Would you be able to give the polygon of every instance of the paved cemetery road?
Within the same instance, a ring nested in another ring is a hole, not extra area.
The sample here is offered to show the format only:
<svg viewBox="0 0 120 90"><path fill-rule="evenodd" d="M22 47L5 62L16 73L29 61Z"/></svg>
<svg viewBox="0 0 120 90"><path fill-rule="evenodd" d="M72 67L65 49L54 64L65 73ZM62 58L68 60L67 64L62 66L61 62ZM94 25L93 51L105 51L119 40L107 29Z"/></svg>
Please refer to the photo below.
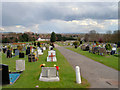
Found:
<svg viewBox="0 0 120 90"><path fill-rule="evenodd" d="M56 47L64 56L73 67L74 69L76 65L80 66L81 70L81 73L82 77L83 77L88 80L88 81L91 85L90 88L118 88L118 71L104 65L98 62L92 60L84 56L70 50L66 49L63 47L56 45L55 45Z"/></svg>

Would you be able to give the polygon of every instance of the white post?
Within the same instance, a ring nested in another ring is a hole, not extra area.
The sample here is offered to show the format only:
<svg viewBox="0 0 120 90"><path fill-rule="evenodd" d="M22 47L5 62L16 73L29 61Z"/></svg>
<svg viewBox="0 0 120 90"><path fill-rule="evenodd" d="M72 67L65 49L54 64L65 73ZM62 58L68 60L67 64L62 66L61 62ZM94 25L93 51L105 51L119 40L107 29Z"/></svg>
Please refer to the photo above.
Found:
<svg viewBox="0 0 120 90"><path fill-rule="evenodd" d="M79 66L76 66L76 82L79 84L81 84L81 81L80 70Z"/></svg>

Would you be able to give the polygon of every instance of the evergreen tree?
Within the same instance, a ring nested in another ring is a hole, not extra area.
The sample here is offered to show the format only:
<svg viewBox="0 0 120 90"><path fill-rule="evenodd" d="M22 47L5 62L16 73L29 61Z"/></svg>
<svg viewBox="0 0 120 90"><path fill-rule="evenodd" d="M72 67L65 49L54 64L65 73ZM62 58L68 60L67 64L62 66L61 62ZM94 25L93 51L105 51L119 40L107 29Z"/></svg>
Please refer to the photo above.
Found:
<svg viewBox="0 0 120 90"><path fill-rule="evenodd" d="M52 31L50 41L53 42L57 41L56 40L56 34L53 32Z"/></svg>

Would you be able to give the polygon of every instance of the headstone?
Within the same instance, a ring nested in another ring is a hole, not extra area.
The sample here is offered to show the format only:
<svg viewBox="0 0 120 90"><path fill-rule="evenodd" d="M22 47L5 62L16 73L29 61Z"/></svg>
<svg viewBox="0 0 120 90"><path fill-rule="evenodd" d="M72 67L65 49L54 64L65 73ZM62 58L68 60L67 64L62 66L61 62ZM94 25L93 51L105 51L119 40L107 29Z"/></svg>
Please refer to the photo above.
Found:
<svg viewBox="0 0 120 90"><path fill-rule="evenodd" d="M87 45L85 49L87 49L84 51L89 51L89 46Z"/></svg>
<svg viewBox="0 0 120 90"><path fill-rule="evenodd" d="M15 56L19 55L19 50L15 50Z"/></svg>
<svg viewBox="0 0 120 90"><path fill-rule="evenodd" d="M35 62L36 60L35 59L35 55L33 54L29 54L28 57L28 62Z"/></svg>
<svg viewBox="0 0 120 90"><path fill-rule="evenodd" d="M16 70L20 70L21 71L25 70L25 60L16 60Z"/></svg>
<svg viewBox="0 0 120 90"><path fill-rule="evenodd" d="M56 77L56 68L54 67L42 67L42 77Z"/></svg>
<svg viewBox="0 0 120 90"><path fill-rule="evenodd" d="M60 79L59 78L59 74L57 70L56 71L56 67L42 67L42 72L41 72L39 80L42 81L48 81L46 82L51 81L59 81Z"/></svg>
<svg viewBox="0 0 120 90"><path fill-rule="evenodd" d="M49 46L49 50L51 50L53 47L54 46Z"/></svg>
<svg viewBox="0 0 120 90"><path fill-rule="evenodd" d="M3 53L6 53L7 49L8 48L3 48Z"/></svg>
<svg viewBox="0 0 120 90"><path fill-rule="evenodd" d="M86 45L82 45L81 48L84 52L86 48Z"/></svg>
<svg viewBox="0 0 120 90"><path fill-rule="evenodd" d="M27 48L26 51L26 55L30 54L30 48Z"/></svg>
<svg viewBox="0 0 120 90"><path fill-rule="evenodd" d="M36 50L38 51L38 55L43 55L43 53L41 49L39 48Z"/></svg>
<svg viewBox="0 0 120 90"><path fill-rule="evenodd" d="M75 48L77 48L77 45L75 45Z"/></svg>
<svg viewBox="0 0 120 90"><path fill-rule="evenodd" d="M105 48L99 48L99 51L100 55L104 55L102 54L106 55L107 53Z"/></svg>
<svg viewBox="0 0 120 90"><path fill-rule="evenodd" d="M39 52L35 51L35 57L38 57L38 53Z"/></svg>
<svg viewBox="0 0 120 90"><path fill-rule="evenodd" d="M116 45L113 45L113 47L111 51L111 55L115 54L116 52L117 54L117 50Z"/></svg>
<svg viewBox="0 0 120 90"><path fill-rule="evenodd" d="M26 47L23 47L23 51L26 51Z"/></svg>
<svg viewBox="0 0 120 90"><path fill-rule="evenodd" d="M80 44L82 44L82 41L80 41Z"/></svg>
<svg viewBox="0 0 120 90"><path fill-rule="evenodd" d="M56 56L56 52L53 50L49 51L48 52L47 62L56 62L57 61Z"/></svg>
<svg viewBox="0 0 120 90"><path fill-rule="evenodd" d="M34 51L33 47L31 50L32 54Z"/></svg>
<svg viewBox="0 0 120 90"><path fill-rule="evenodd" d="M12 51L11 50L7 50L7 58L11 58L12 56Z"/></svg>
<svg viewBox="0 0 120 90"><path fill-rule="evenodd" d="M89 46L89 53L93 52L92 51L92 46Z"/></svg>
<svg viewBox="0 0 120 90"><path fill-rule="evenodd" d="M99 53L99 47L94 47L93 46L92 51L94 54L96 53Z"/></svg>
<svg viewBox="0 0 120 90"><path fill-rule="evenodd" d="M0 64L0 73L2 76L2 81L1 79L2 83L1 82L2 85L9 84L10 83L9 76L9 70L8 65Z"/></svg>
<svg viewBox="0 0 120 90"><path fill-rule="evenodd" d="M24 58L24 53L19 53L19 58Z"/></svg>
<svg viewBox="0 0 120 90"><path fill-rule="evenodd" d="M15 53L15 50L18 50L16 49L13 49L13 53Z"/></svg>
<svg viewBox="0 0 120 90"><path fill-rule="evenodd" d="M43 50L46 50L46 47L43 47Z"/></svg>

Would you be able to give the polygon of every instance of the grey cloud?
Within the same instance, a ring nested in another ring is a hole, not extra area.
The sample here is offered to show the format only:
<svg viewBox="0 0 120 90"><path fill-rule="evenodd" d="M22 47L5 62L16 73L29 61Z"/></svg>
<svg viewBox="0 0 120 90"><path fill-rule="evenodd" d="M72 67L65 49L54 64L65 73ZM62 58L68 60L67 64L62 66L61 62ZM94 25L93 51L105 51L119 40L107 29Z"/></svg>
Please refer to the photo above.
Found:
<svg viewBox="0 0 120 90"><path fill-rule="evenodd" d="M97 19L101 20L102 19L117 19L117 6L116 8L117 3L109 3L111 2L104 3L106 2L101 3L97 2L97 3L79 3L81 2L75 3L51 3L27 3L23 2L25 3L20 3L10 2L12 3L5 2L2 6L2 25L5 26L15 25L19 25L30 26L28 25L43 23L44 21L48 21L54 19L58 19L67 21L76 20L81 20L86 18ZM73 11L72 8L78 8L78 10L77 11Z"/></svg>

